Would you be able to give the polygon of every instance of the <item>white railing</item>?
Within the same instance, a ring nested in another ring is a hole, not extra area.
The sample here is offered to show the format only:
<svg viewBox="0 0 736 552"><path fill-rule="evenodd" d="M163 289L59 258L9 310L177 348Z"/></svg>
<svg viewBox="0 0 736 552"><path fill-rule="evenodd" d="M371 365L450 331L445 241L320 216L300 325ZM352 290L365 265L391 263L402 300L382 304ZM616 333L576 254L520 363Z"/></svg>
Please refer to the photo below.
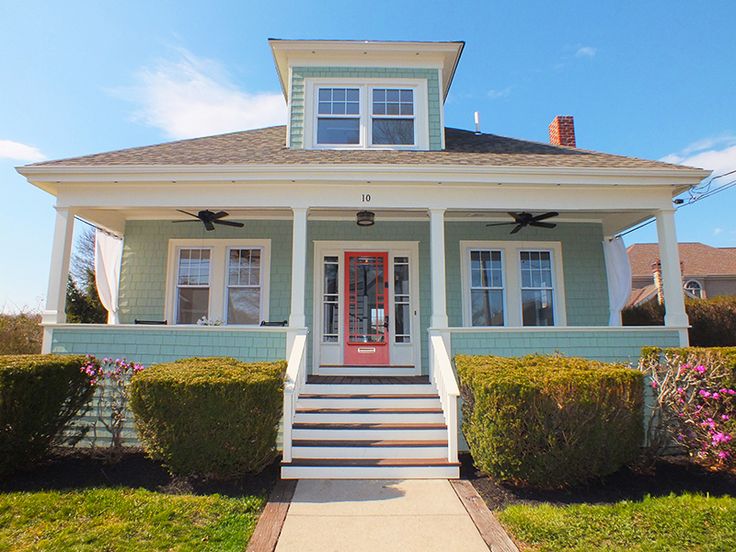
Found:
<svg viewBox="0 0 736 552"><path fill-rule="evenodd" d="M284 382L283 409L283 453L282 458L283 462L292 462L292 426L295 415L296 404L299 394L306 382L306 352L307 330L297 330L291 340L286 372Z"/></svg>
<svg viewBox="0 0 736 552"><path fill-rule="evenodd" d="M460 394L458 384L452 366L449 354L442 335L430 335L430 379L437 387L448 432L448 462L458 462L458 401Z"/></svg>

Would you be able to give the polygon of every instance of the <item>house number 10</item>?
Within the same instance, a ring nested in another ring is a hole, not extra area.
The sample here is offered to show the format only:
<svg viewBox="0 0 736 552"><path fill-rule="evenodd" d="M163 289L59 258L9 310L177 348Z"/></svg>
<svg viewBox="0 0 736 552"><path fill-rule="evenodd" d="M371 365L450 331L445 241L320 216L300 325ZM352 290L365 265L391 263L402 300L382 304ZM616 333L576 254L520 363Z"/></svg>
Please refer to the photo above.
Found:
<svg viewBox="0 0 736 552"><path fill-rule="evenodd" d="M371 200L371 195L369 194L362 194L362 202L370 202Z"/></svg>

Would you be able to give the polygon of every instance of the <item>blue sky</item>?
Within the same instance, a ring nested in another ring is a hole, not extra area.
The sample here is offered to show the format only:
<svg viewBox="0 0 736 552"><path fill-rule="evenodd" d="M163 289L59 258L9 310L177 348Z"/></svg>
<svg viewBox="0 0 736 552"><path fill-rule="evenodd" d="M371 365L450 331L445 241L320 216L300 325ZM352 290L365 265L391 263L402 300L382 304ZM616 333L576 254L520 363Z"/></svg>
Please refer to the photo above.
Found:
<svg viewBox="0 0 736 552"><path fill-rule="evenodd" d="M723 171L736 167L736 41L733 37L736 3L731 1L603 2L390 1L250 2L243 1L41 2L0 2L0 181L4 210L0 231L0 248L5 251L5 270L0 271L0 310L39 307L46 290L53 221L53 198L26 183L12 167L36 160L64 157L283 122L284 111L267 37L429 40L465 40L467 44L446 107L447 125L471 129L473 112L480 111L483 131L546 142L548 124L555 114L574 114L579 147L655 159L667 159ZM736 188L678 211L678 233L681 241L701 241L720 246L736 246ZM626 237L628 242L656 240L652 225Z"/></svg>

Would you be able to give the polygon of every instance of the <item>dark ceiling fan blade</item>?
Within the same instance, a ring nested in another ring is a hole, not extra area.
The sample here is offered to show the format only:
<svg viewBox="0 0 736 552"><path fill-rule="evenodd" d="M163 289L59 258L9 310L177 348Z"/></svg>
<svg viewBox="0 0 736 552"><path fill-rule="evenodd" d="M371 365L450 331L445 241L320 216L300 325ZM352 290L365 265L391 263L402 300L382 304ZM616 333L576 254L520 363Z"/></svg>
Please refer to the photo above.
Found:
<svg viewBox="0 0 736 552"><path fill-rule="evenodd" d="M525 213L521 213L507 212L508 215L512 217L517 224L523 224L523 220Z"/></svg>
<svg viewBox="0 0 736 552"><path fill-rule="evenodd" d="M206 220L203 221L205 227L207 231L211 231L215 229L214 225L213 225L212 221Z"/></svg>
<svg viewBox="0 0 736 552"><path fill-rule="evenodd" d="M228 226L237 227L241 228L244 227L244 223L225 220L213 220L212 222L215 224L219 224Z"/></svg>
<svg viewBox="0 0 736 552"><path fill-rule="evenodd" d="M558 226L554 223L538 222L532 222L528 225L532 226L545 228L552 229Z"/></svg>
<svg viewBox="0 0 736 552"><path fill-rule="evenodd" d="M220 211L216 213L209 212L211 213L210 218L213 220L220 219L225 217L228 216L228 213L224 211Z"/></svg>
<svg viewBox="0 0 736 552"><path fill-rule="evenodd" d="M558 216L559 216L559 212L548 212L532 217L532 221L535 222Z"/></svg>
<svg viewBox="0 0 736 552"><path fill-rule="evenodd" d="M198 214L191 213L180 209L175 209L179 212L186 214L195 218L200 218Z"/></svg>
<svg viewBox="0 0 736 552"><path fill-rule="evenodd" d="M200 220L173 220L172 223L196 223L200 222Z"/></svg>
<svg viewBox="0 0 736 552"><path fill-rule="evenodd" d="M518 224L515 222L500 222L498 223L490 223L486 224L486 227L498 226L507 225L511 225Z"/></svg>
<svg viewBox="0 0 736 552"><path fill-rule="evenodd" d="M522 224L518 224L510 233L510 234L514 234L519 232L525 225Z"/></svg>

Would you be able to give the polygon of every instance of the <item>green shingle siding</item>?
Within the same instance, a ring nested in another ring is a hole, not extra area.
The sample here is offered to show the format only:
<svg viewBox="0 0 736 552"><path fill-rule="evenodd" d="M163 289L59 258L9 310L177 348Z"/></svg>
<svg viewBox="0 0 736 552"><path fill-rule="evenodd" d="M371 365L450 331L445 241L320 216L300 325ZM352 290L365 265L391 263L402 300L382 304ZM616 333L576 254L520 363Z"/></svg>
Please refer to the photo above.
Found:
<svg viewBox="0 0 736 552"><path fill-rule="evenodd" d="M442 150L442 136L440 90L439 75L437 69L419 68L354 67L292 67L291 86L290 141L290 148L304 148L304 129L305 97L304 78L402 78L423 79L427 80L428 106L429 150Z"/></svg>

